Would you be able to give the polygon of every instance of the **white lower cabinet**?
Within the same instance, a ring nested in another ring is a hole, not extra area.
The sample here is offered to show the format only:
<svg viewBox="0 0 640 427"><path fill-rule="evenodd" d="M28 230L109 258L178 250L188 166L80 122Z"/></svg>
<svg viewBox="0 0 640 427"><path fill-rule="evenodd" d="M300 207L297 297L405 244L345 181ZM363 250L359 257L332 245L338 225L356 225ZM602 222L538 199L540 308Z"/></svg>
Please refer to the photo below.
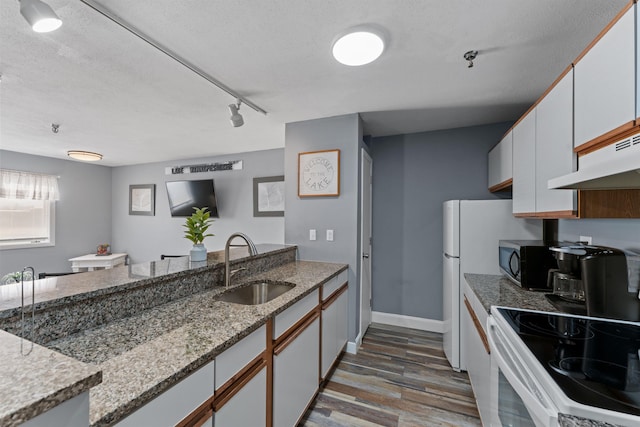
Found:
<svg viewBox="0 0 640 427"><path fill-rule="evenodd" d="M264 366L258 373L235 394L220 408L216 410L213 420L214 427L261 427L265 426L267 414L266 415L267 395L266 391L267 375L267 370Z"/></svg>
<svg viewBox="0 0 640 427"><path fill-rule="evenodd" d="M189 415L212 396L214 392L215 361L212 361L175 385L116 424L119 427L160 426L174 426Z"/></svg>
<svg viewBox="0 0 640 427"><path fill-rule="evenodd" d="M273 373L273 427L294 427L302 416L318 389L319 375L319 318L315 318L293 341L284 340L282 348L274 348Z"/></svg>
<svg viewBox="0 0 640 427"><path fill-rule="evenodd" d="M89 425L89 392L87 391L66 401L55 407L20 425L23 427L49 427L54 426L77 427L85 427Z"/></svg>
<svg viewBox="0 0 640 427"><path fill-rule="evenodd" d="M465 324L465 339L467 348L466 357L467 370L475 397L478 409L483 425L490 426L490 383L491 363L490 356L480 334L486 335L485 331L488 314L479 301L471 289L465 284L464 296L471 307L470 309L466 302L462 315L462 320ZM472 316L473 311L478 323L475 323Z"/></svg>
<svg viewBox="0 0 640 427"><path fill-rule="evenodd" d="M347 292L343 292L341 295L322 310L322 348L321 376L324 380L331 367L342 351L347 341Z"/></svg>

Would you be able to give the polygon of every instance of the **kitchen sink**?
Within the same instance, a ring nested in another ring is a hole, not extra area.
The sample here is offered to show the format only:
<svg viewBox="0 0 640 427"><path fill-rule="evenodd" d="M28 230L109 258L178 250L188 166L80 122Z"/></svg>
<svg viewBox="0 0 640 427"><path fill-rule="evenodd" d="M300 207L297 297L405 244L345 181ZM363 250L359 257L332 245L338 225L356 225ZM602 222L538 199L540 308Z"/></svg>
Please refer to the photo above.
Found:
<svg viewBox="0 0 640 427"><path fill-rule="evenodd" d="M257 305L266 303L287 292L294 288L295 284L287 282L282 282L261 280L242 285L222 294L218 300L245 305Z"/></svg>

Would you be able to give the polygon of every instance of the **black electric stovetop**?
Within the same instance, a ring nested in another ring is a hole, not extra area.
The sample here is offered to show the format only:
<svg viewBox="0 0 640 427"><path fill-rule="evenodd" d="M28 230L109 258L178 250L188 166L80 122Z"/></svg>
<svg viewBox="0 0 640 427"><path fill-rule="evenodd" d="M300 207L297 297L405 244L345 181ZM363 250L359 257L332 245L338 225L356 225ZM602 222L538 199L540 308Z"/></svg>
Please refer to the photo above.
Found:
<svg viewBox="0 0 640 427"><path fill-rule="evenodd" d="M499 310L510 325L567 396L574 401L587 405L640 416L640 325L606 320L500 308Z"/></svg>

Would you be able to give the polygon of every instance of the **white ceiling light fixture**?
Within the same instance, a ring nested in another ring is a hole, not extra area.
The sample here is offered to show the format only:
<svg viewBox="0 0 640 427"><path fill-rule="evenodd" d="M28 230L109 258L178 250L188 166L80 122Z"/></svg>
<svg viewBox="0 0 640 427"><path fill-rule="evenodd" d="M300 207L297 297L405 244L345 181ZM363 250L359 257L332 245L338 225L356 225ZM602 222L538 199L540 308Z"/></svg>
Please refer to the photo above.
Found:
<svg viewBox="0 0 640 427"><path fill-rule="evenodd" d="M39 0L19 0L20 4L20 12L35 32L42 33L54 31L62 25L62 21L60 19L49 5Z"/></svg>
<svg viewBox="0 0 640 427"><path fill-rule="evenodd" d="M76 150L71 150L67 152L68 156L76 160L91 162L100 160L103 158L102 154L92 152Z"/></svg>
<svg viewBox="0 0 640 427"><path fill-rule="evenodd" d="M236 104L229 104L228 107L231 114L230 121L233 127L239 127L243 125L244 121L243 117L239 112L239 111L241 104L241 100L237 99Z"/></svg>
<svg viewBox="0 0 640 427"><path fill-rule="evenodd" d="M338 36L334 42L332 48L332 52L335 59L342 64L350 66L359 66L368 64L379 58L385 49L385 38L382 32L377 29L367 26L362 26L353 28Z"/></svg>

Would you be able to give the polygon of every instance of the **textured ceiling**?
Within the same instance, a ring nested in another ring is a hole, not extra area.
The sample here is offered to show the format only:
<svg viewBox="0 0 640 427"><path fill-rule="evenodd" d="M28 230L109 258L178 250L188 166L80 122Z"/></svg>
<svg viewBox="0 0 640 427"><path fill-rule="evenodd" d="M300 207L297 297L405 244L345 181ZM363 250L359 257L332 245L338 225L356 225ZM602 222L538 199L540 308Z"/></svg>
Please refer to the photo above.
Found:
<svg viewBox="0 0 640 427"><path fill-rule="evenodd" d="M100 4L266 110L266 117L243 105L244 127L231 128L227 107L234 99L77 0L47 0L65 24L57 31L46 34L33 33L19 13L19 1L0 0L0 148L63 159L70 148L104 153L102 164L112 166L208 156L284 147L284 123L361 112L367 134L375 136L459 127L516 119L623 7L628 0L484 0L298 0L236 1L210 0L102 0ZM346 28L370 22L384 28L390 41L380 60L363 67L346 67L334 61L330 53L332 39ZM468 69L462 55L470 49L480 50L474 68ZM50 123L60 123L60 133L52 134Z"/></svg>

